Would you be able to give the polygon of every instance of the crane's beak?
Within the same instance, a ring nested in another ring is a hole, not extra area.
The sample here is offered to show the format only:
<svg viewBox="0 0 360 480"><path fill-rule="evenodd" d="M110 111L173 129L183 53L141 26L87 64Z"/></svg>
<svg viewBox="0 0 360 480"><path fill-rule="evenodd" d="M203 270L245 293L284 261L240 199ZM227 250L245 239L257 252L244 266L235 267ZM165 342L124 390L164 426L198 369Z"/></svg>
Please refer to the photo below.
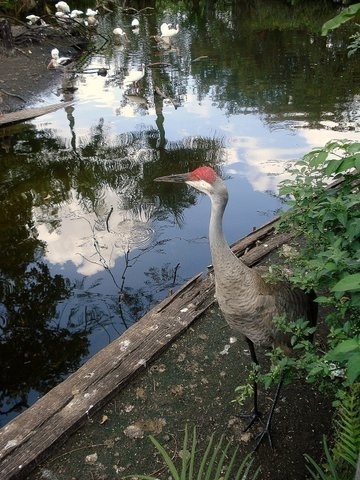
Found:
<svg viewBox="0 0 360 480"><path fill-rule="evenodd" d="M183 174L175 174L167 176L158 177L154 179L154 181L159 182L165 182L182 183L187 182L185 181L189 180L189 173L185 173Z"/></svg>

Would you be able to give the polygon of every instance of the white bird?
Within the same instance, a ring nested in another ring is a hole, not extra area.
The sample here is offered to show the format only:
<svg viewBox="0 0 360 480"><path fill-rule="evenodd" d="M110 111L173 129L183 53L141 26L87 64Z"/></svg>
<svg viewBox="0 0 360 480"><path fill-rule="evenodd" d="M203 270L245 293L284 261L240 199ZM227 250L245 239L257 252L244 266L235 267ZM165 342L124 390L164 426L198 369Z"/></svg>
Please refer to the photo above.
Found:
<svg viewBox="0 0 360 480"><path fill-rule="evenodd" d="M84 22L85 26L94 27L96 27L98 24L99 23L96 17L94 16L88 16L86 20Z"/></svg>
<svg viewBox="0 0 360 480"><path fill-rule="evenodd" d="M116 41L119 42L123 39L128 40L128 38L126 32L123 31L121 27L118 27L113 30L113 34L115 38Z"/></svg>
<svg viewBox="0 0 360 480"><path fill-rule="evenodd" d="M142 79L144 77L145 73L145 65L143 64L142 63L141 70L130 70L128 74L124 79L124 85L127 85L133 83L137 88L138 86L138 81Z"/></svg>
<svg viewBox="0 0 360 480"><path fill-rule="evenodd" d="M69 15L68 14L63 12L64 11L57 11L55 14L56 18L61 21L67 21L69 19Z"/></svg>
<svg viewBox="0 0 360 480"><path fill-rule="evenodd" d="M80 17L85 12L78 10L72 10L70 14L70 17L74 19Z"/></svg>
<svg viewBox="0 0 360 480"><path fill-rule="evenodd" d="M55 6L56 9L61 12L66 13L70 13L70 9L69 5L65 2L63 1L59 1Z"/></svg>
<svg viewBox="0 0 360 480"><path fill-rule="evenodd" d="M64 66L71 62L72 59L69 57L60 57L59 54L59 49L55 48L51 50L51 57L52 57L49 63L47 68L57 68L61 66Z"/></svg>
<svg viewBox="0 0 360 480"><path fill-rule="evenodd" d="M34 25L40 18L39 16L33 15L29 15L25 17L28 21L27 23L30 25Z"/></svg>
<svg viewBox="0 0 360 480"><path fill-rule="evenodd" d="M131 28L134 30L139 28L139 20L136 18L134 18L131 23Z"/></svg>
<svg viewBox="0 0 360 480"><path fill-rule="evenodd" d="M176 27L169 23L170 24L163 22L160 27L161 35L163 37L172 37L178 33L179 31L179 26L177 23Z"/></svg>
<svg viewBox="0 0 360 480"><path fill-rule="evenodd" d="M98 15L99 11L98 13L98 10L93 10L90 8L89 7L86 11L86 16L94 16Z"/></svg>

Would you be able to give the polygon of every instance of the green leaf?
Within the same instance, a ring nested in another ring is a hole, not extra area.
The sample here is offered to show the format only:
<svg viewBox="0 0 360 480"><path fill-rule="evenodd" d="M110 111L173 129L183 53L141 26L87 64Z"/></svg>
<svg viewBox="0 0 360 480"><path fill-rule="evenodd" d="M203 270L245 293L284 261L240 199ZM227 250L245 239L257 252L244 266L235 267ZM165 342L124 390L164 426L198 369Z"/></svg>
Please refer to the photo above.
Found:
<svg viewBox="0 0 360 480"><path fill-rule="evenodd" d="M197 440L196 431L196 427L194 427L193 432L193 436L191 453L189 469L189 475L188 480L193 480L194 465L195 461L196 452Z"/></svg>
<svg viewBox="0 0 360 480"><path fill-rule="evenodd" d="M172 460L169 455L159 442L152 436L150 434L150 439L157 449L163 458L168 467L170 472L173 477L173 480L180 480L180 477L174 464Z"/></svg>
<svg viewBox="0 0 360 480"><path fill-rule="evenodd" d="M349 7L341 11L338 15L329 20L323 24L321 34L323 36L327 35L329 31L336 29L344 23L352 19L360 10L360 3L349 6Z"/></svg>
<svg viewBox="0 0 360 480"><path fill-rule="evenodd" d="M355 167L355 163L356 157L354 156L350 156L352 157L347 157L345 158L341 161L340 162L336 171L336 173L342 173Z"/></svg>
<svg viewBox="0 0 360 480"><path fill-rule="evenodd" d="M351 384L355 383L355 382L360 375L360 349L359 351L353 354L349 359L347 363L347 372L349 383Z"/></svg>
<svg viewBox="0 0 360 480"><path fill-rule="evenodd" d="M338 344L335 348L328 352L327 357L332 360L336 360L340 361L346 359L349 354L357 350L360 352L360 337L359 336L346 340L345 340Z"/></svg>
<svg viewBox="0 0 360 480"><path fill-rule="evenodd" d="M325 161L329 153L323 150L319 150L313 157L310 161L309 164L313 167L317 167L323 164Z"/></svg>
<svg viewBox="0 0 360 480"><path fill-rule="evenodd" d="M325 174L328 178L329 177L337 171L340 161L337 159L332 159L330 160L329 160L325 169Z"/></svg>
<svg viewBox="0 0 360 480"><path fill-rule="evenodd" d="M318 296L315 300L316 303L323 304L327 304L331 303L331 299L329 297L323 296Z"/></svg>
<svg viewBox="0 0 360 480"><path fill-rule="evenodd" d="M212 434L209 440L207 447L203 456L201 462L199 469L198 475L198 479L201 479L206 465L207 459L211 450L212 442L213 442L214 434Z"/></svg>
<svg viewBox="0 0 360 480"><path fill-rule="evenodd" d="M336 292L355 291L360 290L360 273L356 273L356 274L347 275L334 285L331 289L332 292Z"/></svg>
<svg viewBox="0 0 360 480"><path fill-rule="evenodd" d="M337 345L334 349L330 350L326 356L330 360L332 360L346 363L347 379L350 385L356 381L360 374L360 336L355 336L354 338L348 339L343 341Z"/></svg>
<svg viewBox="0 0 360 480"><path fill-rule="evenodd" d="M186 480L186 475L187 465L189 460L187 455L188 441L188 430L186 425L185 427L185 431L183 443L182 452L182 465L180 479L182 480Z"/></svg>
<svg viewBox="0 0 360 480"><path fill-rule="evenodd" d="M353 154L360 153L360 142L353 142L352 144L351 142L347 148L347 150L348 152Z"/></svg>

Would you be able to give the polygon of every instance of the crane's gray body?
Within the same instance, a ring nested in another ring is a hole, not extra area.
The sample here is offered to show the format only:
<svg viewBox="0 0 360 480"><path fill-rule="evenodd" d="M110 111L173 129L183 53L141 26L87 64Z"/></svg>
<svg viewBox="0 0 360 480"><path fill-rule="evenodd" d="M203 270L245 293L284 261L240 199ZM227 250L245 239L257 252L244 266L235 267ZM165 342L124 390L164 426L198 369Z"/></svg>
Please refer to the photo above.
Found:
<svg viewBox="0 0 360 480"><path fill-rule="evenodd" d="M215 276L216 298L226 321L232 329L243 334L255 344L268 347L274 345L286 348L289 344L289 339L281 332L277 328L273 320L277 316L285 316L287 320L291 321L301 318L308 320L310 324L314 324L316 320L316 305L313 301L313 295L306 293L299 289L292 289L288 283L269 284L264 281L258 269L246 266L231 250L223 234L222 221L224 211L227 204L228 194L225 183L218 177L209 189L209 184L195 184L195 182L186 182L207 194L211 201L211 210L209 230L209 237L212 260Z"/></svg>

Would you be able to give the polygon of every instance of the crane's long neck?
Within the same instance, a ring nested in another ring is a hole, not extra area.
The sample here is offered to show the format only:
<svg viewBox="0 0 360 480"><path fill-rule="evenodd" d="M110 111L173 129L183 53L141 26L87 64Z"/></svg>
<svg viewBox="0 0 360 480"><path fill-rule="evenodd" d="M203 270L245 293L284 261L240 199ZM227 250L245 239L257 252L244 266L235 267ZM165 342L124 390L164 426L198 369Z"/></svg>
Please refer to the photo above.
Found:
<svg viewBox="0 0 360 480"><path fill-rule="evenodd" d="M230 248L224 236L222 224L223 216L228 199L228 194L225 186L220 195L210 196L211 202L211 210L209 230L209 238L212 260L215 273L226 269L228 273L235 261L238 267L242 269L245 275L248 271L250 269L237 258Z"/></svg>

